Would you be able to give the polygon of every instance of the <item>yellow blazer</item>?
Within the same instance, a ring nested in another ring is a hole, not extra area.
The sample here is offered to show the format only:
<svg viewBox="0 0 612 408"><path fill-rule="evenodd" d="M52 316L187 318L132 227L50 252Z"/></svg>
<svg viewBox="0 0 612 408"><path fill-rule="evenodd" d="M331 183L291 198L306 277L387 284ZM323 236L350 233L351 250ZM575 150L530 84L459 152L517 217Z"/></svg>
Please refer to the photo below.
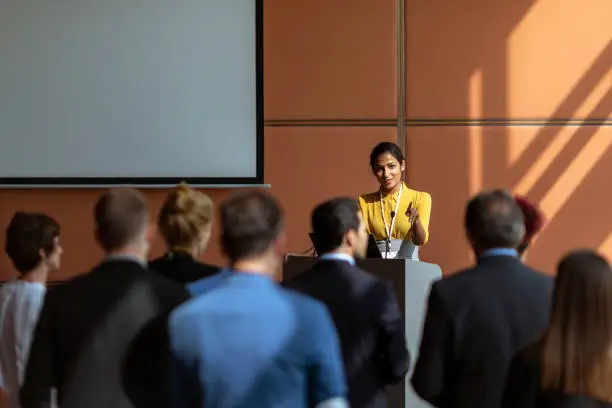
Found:
<svg viewBox="0 0 612 408"><path fill-rule="evenodd" d="M409 189L404 182L403 190L397 213L395 222L390 239L404 239L411 236L411 225L406 214L410 203L418 210L421 223L426 233L424 244L428 242L429 236L429 226L432 202L431 195L426 192L421 192ZM387 234L385 230L385 226L382 215L379 191L365 194L359 196L358 201L368 232L374 235L376 240L383 240L387 238ZM399 192L392 194L383 194L383 206L388 226L390 227L391 221L391 213L395 208Z"/></svg>

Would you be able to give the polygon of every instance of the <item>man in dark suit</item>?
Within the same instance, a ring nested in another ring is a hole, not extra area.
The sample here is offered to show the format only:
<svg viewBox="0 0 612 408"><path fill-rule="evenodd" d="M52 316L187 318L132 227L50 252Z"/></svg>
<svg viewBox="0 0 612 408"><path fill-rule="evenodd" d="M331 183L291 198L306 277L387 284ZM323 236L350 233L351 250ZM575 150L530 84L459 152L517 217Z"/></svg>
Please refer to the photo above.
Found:
<svg viewBox="0 0 612 408"><path fill-rule="evenodd" d="M431 288L418 359L411 381L414 389L423 399L440 408L488 408L500 406L508 367L514 353L538 336L547 324L553 279L522 264L516 249L524 237L524 222L521 210L513 197L507 191L495 190L482 193L470 200L466 208L465 221L467 236L477 258L476 265L435 282Z"/></svg>
<svg viewBox="0 0 612 408"><path fill-rule="evenodd" d="M133 406L122 382L122 371L127 352L145 327L151 336L159 336L157 344L163 347L161 324L151 329L153 323L175 306L188 299L188 294L182 285L146 270L146 260L154 230L149 227L149 214L145 198L137 191L130 189L115 189L103 194L95 207L96 239L108 256L91 271L49 291L47 295L35 333L21 393L22 408L51 407L51 389L57 389L58 403L63 408L125 408ZM137 383L150 388L147 394L143 389L138 395L149 395L150 401L146 406L168 406L164 391L166 377L163 369L168 356L160 350L151 346L154 342L146 341L140 349L148 353L147 366L140 366L140 373L133 376ZM137 387L137 384L127 383L127 387ZM146 382L146 373L152 381Z"/></svg>
<svg viewBox="0 0 612 408"><path fill-rule="evenodd" d="M355 259L365 257L368 241L368 235L358 205L354 199L338 198L320 204L312 213L312 227L320 254L319 261L312 269L282 283L287 287L311 296L326 304L331 314L340 338L346 375L349 387L349 401L351 407L387 407L385 386L402 381L409 368L409 359L404 330L404 322L391 283L383 280L362 270L355 265Z"/></svg>

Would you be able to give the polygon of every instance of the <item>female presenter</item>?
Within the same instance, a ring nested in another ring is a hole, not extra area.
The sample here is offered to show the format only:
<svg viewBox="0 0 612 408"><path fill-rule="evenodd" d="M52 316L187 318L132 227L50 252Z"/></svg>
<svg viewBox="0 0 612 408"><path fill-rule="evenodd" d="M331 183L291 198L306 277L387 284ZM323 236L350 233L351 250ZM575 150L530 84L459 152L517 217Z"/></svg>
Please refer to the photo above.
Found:
<svg viewBox="0 0 612 408"><path fill-rule="evenodd" d="M375 192L361 195L358 200L362 215L369 233L373 234L384 258L393 258L419 260L418 253L419 247L427 243L429 236L428 230L431 211L431 197L429 193L416 191L408 188L402 180L402 175L405 169L405 160L398 145L388 142L384 142L377 145L372 151L370 157L370 166L380 185L380 189Z"/></svg>

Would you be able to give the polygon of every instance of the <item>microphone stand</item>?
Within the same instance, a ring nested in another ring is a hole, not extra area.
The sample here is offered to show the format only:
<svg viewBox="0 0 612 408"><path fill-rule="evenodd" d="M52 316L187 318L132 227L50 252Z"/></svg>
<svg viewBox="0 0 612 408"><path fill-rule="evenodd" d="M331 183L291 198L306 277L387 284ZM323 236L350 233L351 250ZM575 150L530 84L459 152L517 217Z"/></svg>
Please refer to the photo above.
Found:
<svg viewBox="0 0 612 408"><path fill-rule="evenodd" d="M386 244L385 259L389 258L388 257L389 251L390 253L391 247L390 235L392 232L391 230L390 232L387 236L386 240ZM396 213L393 211L389 214L391 215L391 219L392 221L395 217Z"/></svg>
<svg viewBox="0 0 612 408"><path fill-rule="evenodd" d="M391 246L390 244L390 240L388 236L386 240L386 244L385 259L389 258L388 257L388 255L390 251Z"/></svg>

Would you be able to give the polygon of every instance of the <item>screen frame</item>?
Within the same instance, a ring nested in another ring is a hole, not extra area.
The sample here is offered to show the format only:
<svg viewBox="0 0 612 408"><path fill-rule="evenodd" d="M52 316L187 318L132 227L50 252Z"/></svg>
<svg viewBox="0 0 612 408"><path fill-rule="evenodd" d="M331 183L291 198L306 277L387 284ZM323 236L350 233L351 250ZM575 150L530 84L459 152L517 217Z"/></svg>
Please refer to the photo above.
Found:
<svg viewBox="0 0 612 408"><path fill-rule="evenodd" d="M128 185L155 188L161 188L178 184L182 181L194 186L205 186L222 188L227 187L263 185L264 181L264 72L263 37L264 33L263 26L263 0L253 0L256 7L255 13L256 19L255 29L256 87L256 175L252 177L194 177L186 175L182 177L54 177L0 177L0 188L101 188L109 186Z"/></svg>

